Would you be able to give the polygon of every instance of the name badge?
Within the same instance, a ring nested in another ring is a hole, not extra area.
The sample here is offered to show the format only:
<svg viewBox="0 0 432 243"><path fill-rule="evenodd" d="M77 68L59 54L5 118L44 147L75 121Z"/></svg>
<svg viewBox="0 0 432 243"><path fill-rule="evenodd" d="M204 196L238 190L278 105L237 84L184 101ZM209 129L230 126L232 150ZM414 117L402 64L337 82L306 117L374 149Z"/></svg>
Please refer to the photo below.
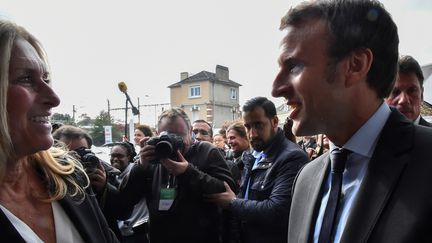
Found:
<svg viewBox="0 0 432 243"><path fill-rule="evenodd" d="M159 208L157 208L161 211L166 211L170 209L174 201L175 197L175 188L161 188L160 193Z"/></svg>

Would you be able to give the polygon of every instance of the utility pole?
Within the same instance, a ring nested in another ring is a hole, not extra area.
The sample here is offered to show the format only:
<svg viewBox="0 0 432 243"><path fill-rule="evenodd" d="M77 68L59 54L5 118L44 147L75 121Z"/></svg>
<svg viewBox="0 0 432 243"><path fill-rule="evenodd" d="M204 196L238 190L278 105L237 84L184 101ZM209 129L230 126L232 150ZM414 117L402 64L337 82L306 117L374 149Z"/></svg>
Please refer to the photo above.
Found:
<svg viewBox="0 0 432 243"><path fill-rule="evenodd" d="M138 96L137 100L137 104L139 105L137 105L139 113L138 116L138 125L142 124L140 122L141 113L140 110L140 100Z"/></svg>
<svg viewBox="0 0 432 243"><path fill-rule="evenodd" d="M154 109L155 123L155 127L157 127L158 120L157 113L157 107L159 106L163 107L161 108L162 112L164 110L164 106L167 106L171 104L169 103L158 103L154 104L140 105L139 104L138 109L141 107L153 107Z"/></svg>
<svg viewBox="0 0 432 243"><path fill-rule="evenodd" d="M110 107L110 103L109 99L107 99L108 111L108 115L111 120Z"/></svg>
<svg viewBox="0 0 432 243"><path fill-rule="evenodd" d="M73 109L72 114L73 112L72 120L73 118L73 123L75 123L75 116L76 110L75 105L73 105Z"/></svg>

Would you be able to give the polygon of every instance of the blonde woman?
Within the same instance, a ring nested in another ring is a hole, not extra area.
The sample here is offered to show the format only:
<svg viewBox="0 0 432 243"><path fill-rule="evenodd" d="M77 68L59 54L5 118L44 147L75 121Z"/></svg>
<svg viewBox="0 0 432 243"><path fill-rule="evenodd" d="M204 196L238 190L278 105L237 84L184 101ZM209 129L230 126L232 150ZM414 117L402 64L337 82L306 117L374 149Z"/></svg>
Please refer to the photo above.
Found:
<svg viewBox="0 0 432 243"><path fill-rule="evenodd" d="M0 229L0 238L2 242L117 242L107 225L99 209L95 198L86 192L89 181L81 166L63 150L52 148L53 141L49 119L51 112L51 108L58 106L61 101L51 87L51 81L45 54L39 42L23 28L5 20L0 20Z"/></svg>

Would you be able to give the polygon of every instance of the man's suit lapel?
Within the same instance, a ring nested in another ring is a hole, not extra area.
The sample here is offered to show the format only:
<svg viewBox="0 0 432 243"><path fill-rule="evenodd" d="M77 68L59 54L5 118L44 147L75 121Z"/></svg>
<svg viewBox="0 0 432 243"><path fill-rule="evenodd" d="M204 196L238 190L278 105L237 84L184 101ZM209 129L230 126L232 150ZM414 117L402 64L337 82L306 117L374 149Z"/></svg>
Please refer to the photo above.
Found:
<svg viewBox="0 0 432 243"><path fill-rule="evenodd" d="M432 124L428 122L422 117L420 117L419 124L420 125L425 126L432 127Z"/></svg>
<svg viewBox="0 0 432 243"><path fill-rule="evenodd" d="M409 160L409 156L406 152L412 148L413 142L413 125L409 121L405 120L399 112L393 111L383 129L374 152L368 166L365 176L354 203L342 236L341 242L366 242L388 201L399 179Z"/></svg>
<svg viewBox="0 0 432 243"><path fill-rule="evenodd" d="M329 153L325 153L313 161L303 168L305 171L298 174L295 182L300 186L295 188L294 195L295 200L293 200L291 208L296 208L290 212L289 235L298 237L291 238L287 241L302 242L311 242L313 239L313 235L315 227L315 221L318 213L321 200L322 188L322 184L325 183L326 172L330 163ZM307 176L300 176L303 174L307 174Z"/></svg>

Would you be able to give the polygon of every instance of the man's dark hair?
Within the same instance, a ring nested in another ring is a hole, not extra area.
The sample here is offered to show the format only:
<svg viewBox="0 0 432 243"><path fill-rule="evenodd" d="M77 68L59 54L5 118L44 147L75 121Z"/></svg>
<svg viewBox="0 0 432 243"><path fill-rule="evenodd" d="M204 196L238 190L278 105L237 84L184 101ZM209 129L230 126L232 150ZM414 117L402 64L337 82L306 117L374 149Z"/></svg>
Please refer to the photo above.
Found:
<svg viewBox="0 0 432 243"><path fill-rule="evenodd" d="M243 112L252 112L257 107L262 107L265 112L266 117L268 117L270 119L276 116L276 108L273 102L269 100L265 97L255 97L245 102L242 109L243 109Z"/></svg>
<svg viewBox="0 0 432 243"><path fill-rule="evenodd" d="M212 125L208 122L204 120L200 119L196 120L193 122L193 124L198 123L204 123L208 125L209 127L209 136L212 137L213 137L213 132Z"/></svg>
<svg viewBox="0 0 432 243"><path fill-rule="evenodd" d="M422 89L423 91L423 86L424 76L421 68L419 64L412 56L406 55L404 56L402 56L399 61L399 73L406 73L404 74L410 73L414 73L417 77L419 81L420 86Z"/></svg>
<svg viewBox="0 0 432 243"><path fill-rule="evenodd" d="M368 75L367 81L368 85L376 91L379 98L384 98L391 92L397 73L398 49L399 40L396 25L389 14L381 3L375 0L332 0L328 1L316 1L304 2L296 7L291 9L282 19L280 29L282 30L290 26L298 27L310 20L323 20L327 22L329 36L328 37L328 53L333 64L337 63L349 55L354 51L364 48L370 49L373 54L373 60Z"/></svg>
<svg viewBox="0 0 432 243"><path fill-rule="evenodd" d="M61 140L63 137L69 139L80 139L84 138L87 142L88 146L88 148L91 148L92 144L93 144L91 136L84 130L78 127L76 127L69 125L64 125L59 128L52 134L54 139L59 140Z"/></svg>

